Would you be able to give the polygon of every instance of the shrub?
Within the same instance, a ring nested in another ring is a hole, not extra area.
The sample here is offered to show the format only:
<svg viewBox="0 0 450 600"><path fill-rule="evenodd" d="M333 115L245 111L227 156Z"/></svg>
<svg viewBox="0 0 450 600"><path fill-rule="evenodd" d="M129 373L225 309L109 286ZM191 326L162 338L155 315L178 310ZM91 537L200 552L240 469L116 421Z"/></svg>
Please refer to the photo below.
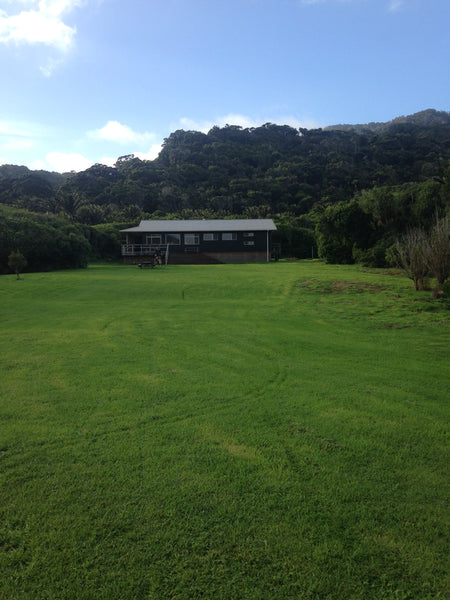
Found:
<svg viewBox="0 0 450 600"><path fill-rule="evenodd" d="M19 251L28 262L28 270L33 271L86 267L90 250L90 245L83 233L81 226L73 225L62 218L46 215L41 215L27 211L4 206L0 206L0 272L8 272L8 258L11 252Z"/></svg>

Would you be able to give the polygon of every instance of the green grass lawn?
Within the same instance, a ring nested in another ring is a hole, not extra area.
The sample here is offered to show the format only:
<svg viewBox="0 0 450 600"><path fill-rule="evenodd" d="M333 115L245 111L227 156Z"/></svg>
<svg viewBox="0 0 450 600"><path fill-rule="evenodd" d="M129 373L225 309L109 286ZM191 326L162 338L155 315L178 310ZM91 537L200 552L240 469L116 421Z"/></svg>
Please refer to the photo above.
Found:
<svg viewBox="0 0 450 600"><path fill-rule="evenodd" d="M126 266L94 266L85 270L0 277L0 599L105 600L165 599L426 600L448 598L448 495L449 304L413 291L411 282L397 273L304 261L256 265L172 266L148 271Z"/></svg>

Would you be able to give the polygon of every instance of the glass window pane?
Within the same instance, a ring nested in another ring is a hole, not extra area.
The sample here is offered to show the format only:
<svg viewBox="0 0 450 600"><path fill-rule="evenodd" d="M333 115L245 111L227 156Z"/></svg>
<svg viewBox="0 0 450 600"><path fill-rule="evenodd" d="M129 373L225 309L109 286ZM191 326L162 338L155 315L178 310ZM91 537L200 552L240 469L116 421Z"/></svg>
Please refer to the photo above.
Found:
<svg viewBox="0 0 450 600"><path fill-rule="evenodd" d="M227 241L235 240L237 239L237 235L236 232L229 232L225 233L222 233L222 240Z"/></svg>
<svg viewBox="0 0 450 600"><path fill-rule="evenodd" d="M167 234L166 235L166 239L168 244L176 245L180 245L181 241L181 235L177 233L169 233Z"/></svg>
<svg viewBox="0 0 450 600"><path fill-rule="evenodd" d="M199 238L198 234L184 234L184 241L185 245L195 245L199 244Z"/></svg>

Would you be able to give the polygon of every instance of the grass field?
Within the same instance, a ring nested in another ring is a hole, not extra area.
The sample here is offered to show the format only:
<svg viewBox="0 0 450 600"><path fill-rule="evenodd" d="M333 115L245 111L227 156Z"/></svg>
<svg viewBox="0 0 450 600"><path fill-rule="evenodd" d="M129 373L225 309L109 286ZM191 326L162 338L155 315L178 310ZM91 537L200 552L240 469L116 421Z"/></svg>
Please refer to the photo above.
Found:
<svg viewBox="0 0 450 600"><path fill-rule="evenodd" d="M256 599L429 600L449 598L448 529L449 304L413 291L411 282L396 273L303 261L259 265L173 266L148 271L126 266L101 265L78 271L0 277L0 600Z"/></svg>

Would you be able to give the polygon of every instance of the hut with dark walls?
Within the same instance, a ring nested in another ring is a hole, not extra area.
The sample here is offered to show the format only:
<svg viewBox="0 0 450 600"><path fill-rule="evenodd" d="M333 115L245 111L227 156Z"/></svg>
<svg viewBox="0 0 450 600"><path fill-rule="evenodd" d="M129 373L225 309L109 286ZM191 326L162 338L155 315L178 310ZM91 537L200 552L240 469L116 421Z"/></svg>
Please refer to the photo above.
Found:
<svg viewBox="0 0 450 600"><path fill-rule="evenodd" d="M271 234L277 229L272 219L214 219L212 220L142 220L138 226L122 230L123 241L122 246L122 254L124 262L134 264L142 263L146 257L151 258L157 253L162 256L163 261L173 264L195 264L265 262L270 260L272 251Z"/></svg>

